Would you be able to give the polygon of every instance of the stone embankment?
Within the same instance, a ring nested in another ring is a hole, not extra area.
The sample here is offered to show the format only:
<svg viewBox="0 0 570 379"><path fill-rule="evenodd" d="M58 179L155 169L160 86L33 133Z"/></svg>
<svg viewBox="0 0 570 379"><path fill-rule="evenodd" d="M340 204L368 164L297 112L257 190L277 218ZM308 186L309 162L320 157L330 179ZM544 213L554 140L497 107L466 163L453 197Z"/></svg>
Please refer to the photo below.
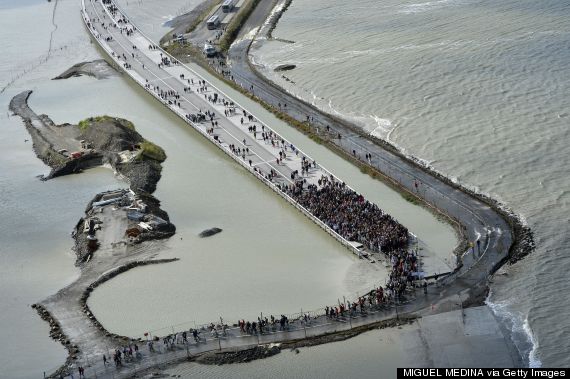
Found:
<svg viewBox="0 0 570 379"><path fill-rule="evenodd" d="M26 127L32 138L34 151L39 158L51 168L51 172L45 179L81 172L82 170L108 163L120 174L128 180L133 191L152 193L156 188L156 184L160 179L162 163L166 158L164 151L159 147L144 139L134 128L132 123L123 119L106 116L92 117L82 121L77 125L66 123L58 126L46 115L37 115L28 105L27 100L33 91L25 91L13 97L9 106L10 110L22 118Z"/></svg>
<svg viewBox="0 0 570 379"><path fill-rule="evenodd" d="M278 344L271 344L267 345L261 345L246 349L234 351L211 352L203 354L197 357L195 361L202 364L214 365L218 365L240 363L246 363L251 361L270 357L280 353L281 349Z"/></svg>
<svg viewBox="0 0 570 379"><path fill-rule="evenodd" d="M146 140L136 131L132 123L123 119L106 116L88 118L77 125L69 124L56 125L47 115L37 115L28 105L27 100L33 91L25 91L12 98L9 109L21 117L32 139L35 154L52 169L44 180L79 172L92 167L108 164L129 183L131 189L121 189L99 193L89 202L84 216L76 225L72 234L75 241L76 262L81 268L81 274L77 280L50 297L32 306L50 326L50 337L62 343L69 353L65 364L50 377L65 376L78 360L84 358L86 348L104 350L103 346L123 343L125 338L106 331L87 306L88 296L97 286L121 273L133 268L150 264L168 263L178 259L154 259L161 247L152 241L167 238L175 234L175 227L169 220L168 214L160 208L160 201L151 195L161 177L162 163L167 157L161 148ZM78 334L91 339L87 346L84 340L77 338Z"/></svg>
<svg viewBox="0 0 570 379"><path fill-rule="evenodd" d="M102 220L100 214L105 212L105 207L119 205L124 209L124 213L116 213L107 218L107 229L124 227L125 237L123 241L112 241L134 244L147 240L167 238L174 234L176 228L170 222L167 213L161 209L159 200L151 195L161 177L162 163L167 157L161 148L146 140L137 132L131 122L123 119L106 116L92 117L84 120L75 125L69 123L57 125L46 115L37 115L28 105L27 100L33 91L24 91L14 97L10 103L10 110L21 117L32 138L34 151L39 158L51 168L49 175L44 178L45 180L82 171L92 167L108 164L130 184L131 190L119 190L100 193L88 204L85 217L81 218L74 229L75 249L78 264L86 263L101 244L96 237L96 231L101 229Z"/></svg>

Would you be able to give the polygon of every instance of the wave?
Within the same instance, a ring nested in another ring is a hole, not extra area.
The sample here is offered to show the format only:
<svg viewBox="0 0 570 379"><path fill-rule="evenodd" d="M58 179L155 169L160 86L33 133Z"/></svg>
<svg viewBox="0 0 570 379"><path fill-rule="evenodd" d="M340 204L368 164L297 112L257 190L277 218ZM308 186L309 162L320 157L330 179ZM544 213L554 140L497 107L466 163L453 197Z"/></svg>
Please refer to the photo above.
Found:
<svg viewBox="0 0 570 379"><path fill-rule="evenodd" d="M258 32L260 28L261 27L256 27L252 29L251 29L240 38L235 39L233 43L231 44L230 48L239 44L244 41L248 41L253 40L255 36Z"/></svg>
<svg viewBox="0 0 570 379"><path fill-rule="evenodd" d="M402 5L402 9L397 13L407 14L411 14L424 12L445 7L446 6L451 5L456 2L453 0L438 0L436 1L426 1L428 2L410 4Z"/></svg>
<svg viewBox="0 0 570 379"><path fill-rule="evenodd" d="M529 353L528 359L530 368L538 368L542 367L542 363L538 357L538 349L539 345L532 331L527 317L524 321L523 327L532 345L532 349Z"/></svg>
<svg viewBox="0 0 570 379"><path fill-rule="evenodd" d="M539 368L543 366L538 356L538 351L539 345L533 333L527 316L523 316L523 314L518 312L512 312L510 306L512 305L510 301L499 301L495 302L491 301L492 293L492 289L484 303L491 309L493 313L510 332L510 338L520 355L528 366L532 368Z"/></svg>

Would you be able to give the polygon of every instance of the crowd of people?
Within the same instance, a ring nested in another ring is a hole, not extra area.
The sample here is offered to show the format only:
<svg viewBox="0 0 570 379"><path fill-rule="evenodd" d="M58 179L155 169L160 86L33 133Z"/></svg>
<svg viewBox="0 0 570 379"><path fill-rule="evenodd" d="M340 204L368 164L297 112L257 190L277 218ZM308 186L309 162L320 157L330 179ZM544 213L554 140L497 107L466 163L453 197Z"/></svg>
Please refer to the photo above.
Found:
<svg viewBox="0 0 570 379"><path fill-rule="evenodd" d="M346 240L359 242L372 252L382 252L388 257L391 267L388 280L384 287L378 287L352 301L345 301L325 308L325 316L328 320L355 316L357 312L366 313L371 307L388 306L394 301L402 300L409 289L417 283L419 267L418 253L407 250L408 238L408 230L374 204L369 201L332 176L323 176L314 184L308 183L305 177L309 175L309 170L318 168L316 162L302 156L300 171L292 171L291 178L294 184L279 184L280 189ZM241 124L248 123L247 130L256 140L258 132L266 144L279 149L279 154L275 157L278 165L289 156L299 156L299 150L272 131L261 124L259 129L254 123L255 118L244 110L236 110L235 104L224 99L216 93L207 95L209 91L208 82L201 80L187 79L181 74L180 79L185 80L189 86L184 88L185 93L192 92L191 86L196 86L196 93L204 94L206 100L214 104L221 103L225 106L224 113L226 117L239 115ZM256 335L279 331L289 330L290 320L285 314L277 318L271 314L270 318L257 317L255 321L239 320L236 325L241 334ZM162 345L167 349L174 349L176 344L189 344L189 334L197 344L201 342L200 331L209 332L212 337L226 336L229 327L220 320L219 324L212 324L201 329L191 329L162 338ZM124 362L140 357L137 344L133 344L114 351L111 357L116 367L120 367ZM180 96L176 91L163 89L147 82L145 88L155 92L163 100L180 107ZM207 133L213 134L217 123L214 113L200 110L195 114L187 114L186 118L193 122L207 122L212 124ZM251 151L244 138L243 145L229 144L230 152L245 160ZM272 169L266 173L254 166L254 171L270 180L280 177L280 173ZM147 341L149 352L156 352L156 343L160 344L160 339L152 338ZM169 59L161 54L161 61L158 67L179 63ZM309 314L304 314L290 322L300 320L307 324L313 320ZM149 45L150 50L158 49L157 45ZM127 57L124 53L122 57L126 63ZM107 366L107 357L103 356L104 362ZM225 75L230 75L229 71L223 71ZM366 159L370 161L371 157L367 154ZM128 21L121 19L119 23ZM249 160L250 167L253 161Z"/></svg>
<svg viewBox="0 0 570 379"><path fill-rule="evenodd" d="M135 343L115 349L112 355L112 359L116 367L121 367L124 361L129 362L133 361L135 358L138 359L140 358L139 348L137 344ZM105 366L107 365L108 359L106 355L103 355L103 361Z"/></svg>
<svg viewBox="0 0 570 379"><path fill-rule="evenodd" d="M408 230L389 215L383 212L377 205L365 200L363 196L358 194L343 183L331 176L329 177L323 175L317 184L306 184L304 180L298 180L292 185L283 185L282 189L313 215L319 219L348 241L357 241L373 252L382 252L386 253L399 248L405 247L408 241Z"/></svg>

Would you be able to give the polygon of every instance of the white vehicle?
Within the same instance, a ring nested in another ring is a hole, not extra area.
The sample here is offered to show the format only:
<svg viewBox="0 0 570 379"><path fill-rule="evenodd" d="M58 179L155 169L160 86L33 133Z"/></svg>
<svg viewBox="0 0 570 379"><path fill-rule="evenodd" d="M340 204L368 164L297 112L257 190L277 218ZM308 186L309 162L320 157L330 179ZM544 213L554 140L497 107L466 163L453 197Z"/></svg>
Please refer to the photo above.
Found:
<svg viewBox="0 0 570 379"><path fill-rule="evenodd" d="M218 28L220 24L220 20L219 16L215 15L214 15L207 20L206 25L207 23L207 28L211 30Z"/></svg>
<svg viewBox="0 0 570 379"><path fill-rule="evenodd" d="M204 45L203 52L205 56L206 54L206 57L212 57L216 55L217 53L217 51L213 45L207 43Z"/></svg>
<svg viewBox="0 0 570 379"><path fill-rule="evenodd" d="M228 13L232 11L234 7L234 0L225 0L222 5L222 9L223 13Z"/></svg>

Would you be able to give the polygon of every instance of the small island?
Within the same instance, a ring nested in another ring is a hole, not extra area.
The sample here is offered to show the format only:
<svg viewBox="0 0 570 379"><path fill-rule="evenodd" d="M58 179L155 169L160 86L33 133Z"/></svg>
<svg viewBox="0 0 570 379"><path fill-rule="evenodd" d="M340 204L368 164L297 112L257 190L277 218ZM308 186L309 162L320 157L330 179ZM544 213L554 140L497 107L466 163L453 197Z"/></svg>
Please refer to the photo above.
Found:
<svg viewBox="0 0 570 379"><path fill-rule="evenodd" d="M175 233L175 226L171 224L167 213L160 208L160 201L151 195L161 177L162 163L167 157L162 148L143 138L136 130L132 122L124 119L108 116L91 117L81 121L76 125L68 123L57 125L46 115L37 115L28 105L27 100L33 91L24 91L14 97L10 103L10 110L21 117L32 138L35 154L52 169L43 180L76 173L97 166L110 165L112 169L129 183L131 189L121 189L97 194L88 205L84 217L79 220L73 231L77 264L83 264L91 260L95 251L102 247L107 247L114 251L120 245L132 245L147 240L168 238Z"/></svg>

